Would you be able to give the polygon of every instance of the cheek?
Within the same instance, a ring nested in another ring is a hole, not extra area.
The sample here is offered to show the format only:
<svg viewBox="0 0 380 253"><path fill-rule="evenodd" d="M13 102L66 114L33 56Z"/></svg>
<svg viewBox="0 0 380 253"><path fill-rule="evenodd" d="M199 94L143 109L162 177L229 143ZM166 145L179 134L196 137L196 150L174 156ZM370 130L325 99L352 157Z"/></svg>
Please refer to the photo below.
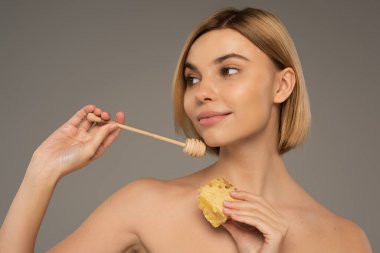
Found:
<svg viewBox="0 0 380 253"><path fill-rule="evenodd" d="M237 111L241 111L243 113L239 116L242 116L248 119L257 121L264 117L267 113L269 108L268 109L268 104L266 95L263 93L259 92L256 90L249 90L244 94L240 94L241 102L240 104L241 108Z"/></svg>
<svg viewBox="0 0 380 253"><path fill-rule="evenodd" d="M190 96L188 92L185 92L184 97L184 109L187 116L191 119L192 119L192 117L191 113L193 108L191 107L192 103L191 104Z"/></svg>
<svg viewBox="0 0 380 253"><path fill-rule="evenodd" d="M235 87L227 92L228 94L228 99L232 99L230 100L235 102L237 105L243 107L238 109L243 109L252 110L252 112L257 112L264 108L268 106L269 100L269 91L262 82L247 82Z"/></svg>
<svg viewBox="0 0 380 253"><path fill-rule="evenodd" d="M231 108L237 112L236 117L239 117L239 121L246 122L246 126L249 128L261 128L266 124L269 119L271 111L272 104L271 97L271 88L270 81L261 79L254 82L248 82L242 86L238 89L232 90L229 92L230 96L234 101L239 101L236 104L237 108Z"/></svg>

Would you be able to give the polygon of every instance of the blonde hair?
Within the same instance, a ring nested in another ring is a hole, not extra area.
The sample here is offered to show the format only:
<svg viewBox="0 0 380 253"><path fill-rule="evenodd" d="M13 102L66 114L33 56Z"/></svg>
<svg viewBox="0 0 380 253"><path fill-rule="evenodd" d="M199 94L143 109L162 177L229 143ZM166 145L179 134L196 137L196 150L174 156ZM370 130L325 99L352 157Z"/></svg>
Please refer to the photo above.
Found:
<svg viewBox="0 0 380 253"><path fill-rule="evenodd" d="M283 154L304 142L308 134L311 122L311 115L308 95L302 69L296 49L292 40L286 28L279 19L272 14L264 10L252 8L247 8L240 10L233 8L227 8L216 12L208 17L195 28L189 36L182 50L174 75L172 87L173 108L175 129L176 133L182 132L187 137L202 139L187 116L184 109L184 95L186 88L184 77L184 64L191 46L197 38L209 31L220 29L229 28L239 32L265 53L274 63L281 70L288 67L292 68L295 73L296 81L295 86L291 94L285 101L281 103L280 110L278 148L279 153ZM219 155L219 147L207 147L207 152L214 155Z"/></svg>

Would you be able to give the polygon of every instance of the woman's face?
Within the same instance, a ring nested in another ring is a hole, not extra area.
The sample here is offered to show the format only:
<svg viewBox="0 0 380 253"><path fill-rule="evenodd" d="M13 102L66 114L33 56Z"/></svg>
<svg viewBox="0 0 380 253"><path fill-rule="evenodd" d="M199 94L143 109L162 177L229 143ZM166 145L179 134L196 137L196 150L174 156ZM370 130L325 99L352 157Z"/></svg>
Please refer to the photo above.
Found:
<svg viewBox="0 0 380 253"><path fill-rule="evenodd" d="M227 145L237 141L256 136L266 127L269 121L274 103L276 75L278 71L270 58L240 33L232 29L222 29L208 32L204 34L195 41L191 47L186 61L184 73L186 81L186 89L184 97L184 108L186 113L191 120L197 132L201 135L208 146L215 147ZM200 113L215 112L228 113L227 115L213 117L206 119L199 120Z"/></svg>

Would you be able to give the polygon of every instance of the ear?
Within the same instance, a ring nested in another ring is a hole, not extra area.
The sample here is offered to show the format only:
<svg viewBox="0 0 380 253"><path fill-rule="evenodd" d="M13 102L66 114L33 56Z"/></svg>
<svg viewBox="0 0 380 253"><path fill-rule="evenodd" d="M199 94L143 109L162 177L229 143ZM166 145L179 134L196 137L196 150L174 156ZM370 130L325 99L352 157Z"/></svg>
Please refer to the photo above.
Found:
<svg viewBox="0 0 380 253"><path fill-rule="evenodd" d="M295 73L293 69L289 67L288 67L278 73L278 80L277 84L275 88L274 102L277 103L281 103L285 101L291 94L294 88L296 80Z"/></svg>

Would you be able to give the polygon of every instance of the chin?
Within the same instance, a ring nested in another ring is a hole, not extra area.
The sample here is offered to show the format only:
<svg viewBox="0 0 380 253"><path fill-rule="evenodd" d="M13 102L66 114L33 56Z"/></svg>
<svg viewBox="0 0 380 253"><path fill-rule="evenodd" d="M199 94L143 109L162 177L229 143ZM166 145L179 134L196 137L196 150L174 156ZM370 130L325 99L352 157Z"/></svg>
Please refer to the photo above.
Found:
<svg viewBox="0 0 380 253"><path fill-rule="evenodd" d="M230 144L230 141L226 139L224 135L220 136L221 135L208 135L203 134L202 137L203 140L207 146L212 147L218 147L228 145L229 142Z"/></svg>

